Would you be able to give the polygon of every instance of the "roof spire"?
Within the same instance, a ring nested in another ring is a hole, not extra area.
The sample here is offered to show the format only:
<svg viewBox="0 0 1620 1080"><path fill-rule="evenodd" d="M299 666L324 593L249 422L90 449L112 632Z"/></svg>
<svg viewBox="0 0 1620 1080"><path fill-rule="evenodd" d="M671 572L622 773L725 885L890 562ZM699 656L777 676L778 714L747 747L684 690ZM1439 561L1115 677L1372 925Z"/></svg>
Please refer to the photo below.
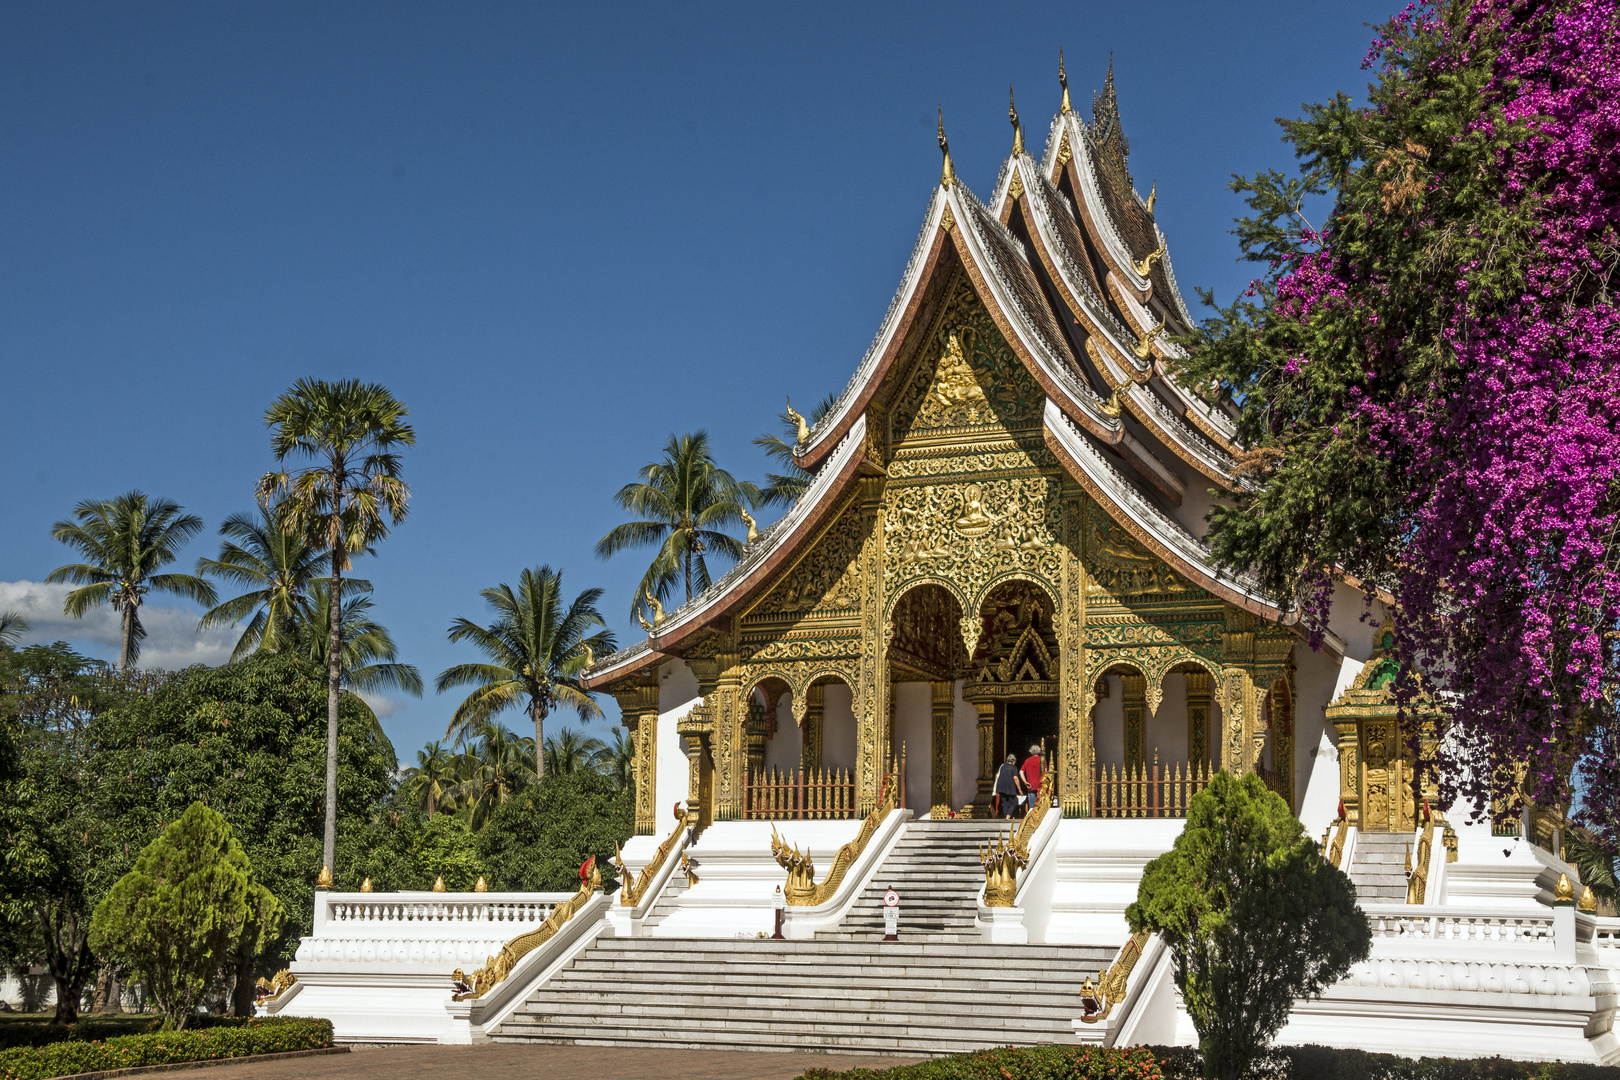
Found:
<svg viewBox="0 0 1620 1080"><path fill-rule="evenodd" d="M944 157L941 180L941 184L948 187L956 183L956 179L949 149L948 141L943 124L942 105L939 109L938 136L937 134L938 143Z"/></svg>
<svg viewBox="0 0 1620 1080"><path fill-rule="evenodd" d="M1060 46L1059 80L1062 87L1062 100L1060 108L1060 114L1069 114L1073 112L1070 100L1069 91L1064 63L1062 48Z"/></svg>
<svg viewBox="0 0 1620 1080"><path fill-rule="evenodd" d="M1018 157L1025 153L1024 141L1020 122L1013 96L1013 86L1009 83L1009 116L1014 132L1013 154Z"/></svg>

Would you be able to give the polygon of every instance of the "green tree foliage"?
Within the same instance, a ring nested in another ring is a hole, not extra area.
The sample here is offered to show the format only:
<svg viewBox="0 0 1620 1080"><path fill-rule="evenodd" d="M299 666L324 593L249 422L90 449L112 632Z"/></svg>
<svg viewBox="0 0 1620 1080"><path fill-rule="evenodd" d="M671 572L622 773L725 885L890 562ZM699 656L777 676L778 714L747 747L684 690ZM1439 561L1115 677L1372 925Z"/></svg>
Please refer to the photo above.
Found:
<svg viewBox="0 0 1620 1080"><path fill-rule="evenodd" d="M417 807L430 821L436 816L443 801L448 797L454 801L452 788L457 781L454 756L440 742L436 741L417 752L417 765L405 769L404 788L417 799Z"/></svg>
<svg viewBox="0 0 1620 1080"><path fill-rule="evenodd" d="M414 443L414 429L405 421L408 411L385 386L348 380L332 383L304 378L270 405L264 421L272 430L272 450L277 462L306 458L312 463L299 470L271 471L259 480L257 495L262 505L280 499L289 527L310 533L311 543L323 547L330 556L327 663L328 701L326 812L323 834L323 857L328 867L335 857L338 779L339 699L342 689L343 625L343 573L350 568L351 556L367 550L407 516L409 489L401 477L400 448Z"/></svg>
<svg viewBox="0 0 1620 1080"><path fill-rule="evenodd" d="M255 881L249 860L223 817L197 801L140 852L133 869L121 878L96 908L91 928L92 946L127 961L157 1002L168 1030L183 1030L198 1002L235 944L248 936L254 950L279 922L279 909L271 893Z"/></svg>
<svg viewBox="0 0 1620 1080"><path fill-rule="evenodd" d="M764 449L766 455L784 469L782 474L766 473L766 485L760 490L760 502L762 506L791 505L805 492L814 475L795 464L794 452L797 439L797 420L795 415L785 410L777 415L782 435L768 432L754 439L753 444ZM836 396L829 394L816 403L807 419L811 428L820 422L836 402Z"/></svg>
<svg viewBox="0 0 1620 1080"><path fill-rule="evenodd" d="M95 725L105 783L97 794L96 815L139 838L130 855L193 802L201 800L221 812L243 845L261 881L270 889L288 914L281 935L270 942L255 974L266 974L290 959L300 932L312 921L312 886L321 867L325 741L325 672L297 656L259 653L245 661L216 668L192 668L173 677L159 689L107 712ZM345 829L365 838L372 819L393 791L393 750L377 738L360 701L345 694L341 705L338 747L338 819ZM345 874L340 881L357 888L361 875Z"/></svg>
<svg viewBox="0 0 1620 1080"><path fill-rule="evenodd" d="M428 821L409 811L388 814L364 832L355 832L345 843L345 872L357 879L343 887L353 888L366 877L377 891L429 890L441 875L448 890L470 892L485 871L478 852L475 835L464 818L444 812Z"/></svg>
<svg viewBox="0 0 1620 1080"><path fill-rule="evenodd" d="M611 875L610 855L633 833L634 811L630 790L616 788L609 779L594 771L551 775L498 808L478 836L477 847L491 889L506 891L565 891L579 888L578 868L588 856L596 856L606 887Z"/></svg>
<svg viewBox="0 0 1620 1080"><path fill-rule="evenodd" d="M449 628L451 642L469 641L487 656L489 662L455 665L441 673L435 684L439 693L456 686L475 687L454 712L445 737L464 738L474 729L510 707L524 707L533 723L535 745L544 745L544 721L557 706L572 708L586 721L602 714L580 680L594 652L605 654L617 645L596 607L603 591L593 588L581 592L564 609L561 572L546 565L522 571L517 590L503 583L482 592L496 617L487 627L458 617Z"/></svg>
<svg viewBox="0 0 1620 1080"><path fill-rule="evenodd" d="M1175 953L1175 978L1200 1039L1206 1075L1231 1080L1242 1076L1284 1024L1295 998L1316 996L1369 954L1371 933L1347 876L1324 860L1284 802L1253 772L1238 780L1223 770L1190 802L1187 823L1171 851L1147 864L1136 900L1125 913L1132 932L1156 932Z"/></svg>
<svg viewBox="0 0 1620 1080"><path fill-rule="evenodd" d="M657 546L658 551L639 585L631 610L632 619L648 607L647 595L666 601L678 584L683 584L686 600L712 583L706 555L715 554L731 562L743 556L744 542L720 530L741 525L744 505L759 506L763 498L756 484L737 481L715 462L706 431L670 436L661 460L642 467L640 481L624 486L614 498L623 509L642 518L616 527L599 541L595 550L602 559L633 547Z"/></svg>
<svg viewBox="0 0 1620 1080"><path fill-rule="evenodd" d="M86 500L75 507L72 520L57 521L51 531L52 537L79 551L86 561L59 567L46 576L47 582L73 582L83 586L67 594L63 613L76 618L105 602L121 615L122 629L119 667L127 670L136 662L145 633L138 614L145 594L154 590L184 597L209 606L218 600L211 584L196 575L156 572L176 560L180 548L203 528L203 521L168 499L152 499L138 490L110 500Z"/></svg>
<svg viewBox="0 0 1620 1080"><path fill-rule="evenodd" d="M0 703L6 737L0 744L0 857L5 935L9 947L43 960L56 987L55 1025L70 1025L77 1020L80 997L95 964L89 942L90 917L96 902L127 867L129 853L150 838L133 822L107 814L102 801L112 782L107 771L105 748L93 729L115 704L159 688L167 677L159 673L117 672L59 643L16 650L0 648Z"/></svg>

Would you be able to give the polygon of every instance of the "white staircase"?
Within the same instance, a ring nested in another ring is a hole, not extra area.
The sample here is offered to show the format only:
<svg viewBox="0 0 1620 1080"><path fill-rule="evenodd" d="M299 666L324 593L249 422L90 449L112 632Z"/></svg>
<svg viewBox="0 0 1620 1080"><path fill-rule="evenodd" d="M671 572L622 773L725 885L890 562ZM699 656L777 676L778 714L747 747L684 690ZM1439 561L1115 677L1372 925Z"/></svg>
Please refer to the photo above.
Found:
<svg viewBox="0 0 1620 1080"><path fill-rule="evenodd" d="M1413 843L1412 833L1360 832L1357 836L1349 875L1356 888L1358 902L1364 905L1370 903L1402 903L1406 902L1408 881L1405 875L1405 859Z"/></svg>
<svg viewBox="0 0 1620 1080"><path fill-rule="evenodd" d="M1114 948L1036 945L1010 946L964 942L816 940L802 941L637 938L600 938L554 978L539 987L490 1036L497 1041L716 1048L781 1048L861 1052L880 1050L940 1054L1001 1045L1074 1042L1073 1020L1081 1011L1079 986L1113 960Z"/></svg>
<svg viewBox="0 0 1620 1080"><path fill-rule="evenodd" d="M817 934L822 939L860 940L883 936L882 895L891 887L901 895L899 934L902 941L915 940L915 935L926 935L925 941L978 941L980 936L975 926L976 900L986 880L979 856L979 847L1007 831L1007 823L987 820L912 821L835 932Z"/></svg>

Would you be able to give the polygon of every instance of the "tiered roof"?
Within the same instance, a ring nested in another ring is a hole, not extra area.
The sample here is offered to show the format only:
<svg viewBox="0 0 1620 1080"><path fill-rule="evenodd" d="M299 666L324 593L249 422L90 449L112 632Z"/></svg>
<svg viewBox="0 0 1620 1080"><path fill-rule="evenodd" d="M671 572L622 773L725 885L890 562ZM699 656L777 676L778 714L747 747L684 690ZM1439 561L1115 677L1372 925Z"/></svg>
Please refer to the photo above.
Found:
<svg viewBox="0 0 1620 1080"><path fill-rule="evenodd" d="M1234 473L1235 429L1229 416L1180 384L1167 362L1180 354L1167 336L1190 329L1191 318L1174 280L1166 239L1132 183L1111 66L1103 89L1094 99L1092 121L1086 124L1069 106L1067 84L1040 163L1025 152L1020 130L987 206L955 178L940 125L946 164L902 280L877 333L846 388L796 451L796 462L816 475L811 487L783 519L760 535L739 564L693 600L672 612L646 642L597 663L587 681L597 687L680 650L746 604L825 519L865 463L866 408L888 393L915 346L913 331L933 318L950 265L963 267L999 331L1047 395L1044 440L1072 476L1103 508L1168 565L1217 597L1272 619L1285 619L1285 613L1253 583L1218 570L1200 539L1205 501L1183 497L1212 485L1234 492L1248 483Z"/></svg>

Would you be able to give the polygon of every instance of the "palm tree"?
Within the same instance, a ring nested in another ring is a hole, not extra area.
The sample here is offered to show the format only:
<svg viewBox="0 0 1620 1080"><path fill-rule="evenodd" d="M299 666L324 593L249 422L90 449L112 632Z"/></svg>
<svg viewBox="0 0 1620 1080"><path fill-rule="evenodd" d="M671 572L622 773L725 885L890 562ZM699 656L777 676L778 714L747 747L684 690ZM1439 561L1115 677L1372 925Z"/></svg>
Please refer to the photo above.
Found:
<svg viewBox="0 0 1620 1080"><path fill-rule="evenodd" d="M29 629L29 624L23 616L15 612L6 611L0 613L0 648L9 647Z"/></svg>
<svg viewBox="0 0 1620 1080"><path fill-rule="evenodd" d="M476 729L476 739L463 756L464 779L460 786L460 801L469 814L468 823L475 831L482 828L490 815L519 790L537 781L536 764L532 740L519 736L495 721L486 721Z"/></svg>
<svg viewBox="0 0 1620 1080"><path fill-rule="evenodd" d="M634 743L622 728L614 728L611 741L604 744L596 766L621 789L630 787L633 781L634 771Z"/></svg>
<svg viewBox="0 0 1620 1080"><path fill-rule="evenodd" d="M331 591L336 601L328 605L328 725L323 867L333 869L337 794L338 709L341 690L343 572L349 569L351 556L367 549L407 516L409 488L401 478L399 448L414 443L414 429L403 420L409 411L384 386L344 380L334 383L304 378L269 406L264 421L272 430L272 450L277 463L304 456L315 463L296 471L271 471L259 480L257 498L264 505L281 498L289 527L309 533L311 543L329 553Z"/></svg>
<svg viewBox="0 0 1620 1080"><path fill-rule="evenodd" d="M138 616L143 596L150 591L170 593L210 606L218 601L214 589L204 578L186 574L159 574L155 572L176 560L179 548L203 528L203 521L169 499L152 499L136 490L111 500L85 500L74 508L73 519L55 522L50 535L82 553L87 562L61 566L47 576L48 583L73 582L85 585L67 594L64 604L65 615L77 618L104 602L123 616L119 667L127 672L137 660L145 631Z"/></svg>
<svg viewBox="0 0 1620 1080"><path fill-rule="evenodd" d="M597 770L601 757L609 749L599 739L587 737L572 728L563 728L558 734L545 740L544 767L553 774L566 774Z"/></svg>
<svg viewBox="0 0 1620 1080"><path fill-rule="evenodd" d="M705 431L670 436L661 460L641 468L641 481L624 486L614 498L622 508L643 518L614 528L596 544L595 553L604 559L632 547L658 546L658 551L640 584L631 609L632 619L640 615L649 594L661 600L668 599L677 582L683 583L686 601L712 581L705 555L711 553L733 561L743 556L744 542L718 529L741 524L745 506L760 506L763 496L753 482L739 482L715 463Z"/></svg>
<svg viewBox="0 0 1620 1080"><path fill-rule="evenodd" d="M352 696L362 707L369 724L369 735L392 756L394 749L373 709L360 694L396 690L419 697L423 694L423 680L416 666L397 662L397 648L388 630L371 617L372 601L366 595L356 595L344 600L340 617L342 648L339 664L341 693ZM330 669L327 655L330 593L326 578L311 581L307 603L288 629L284 646L279 650L301 656L318 666ZM349 578L347 585L371 590L370 582Z"/></svg>
<svg viewBox="0 0 1620 1080"><path fill-rule="evenodd" d="M288 647L295 623L306 618L312 581L322 576L328 552L309 542L310 531L291 527L280 504L258 507L258 518L242 512L229 516L218 530L225 539L217 559L198 559L198 571L246 587L247 591L205 612L197 628L248 622L230 657L233 663L258 650L273 652ZM344 581L347 589L369 593L370 583L351 578Z"/></svg>
<svg viewBox="0 0 1620 1080"><path fill-rule="evenodd" d="M753 444L764 449L768 457L780 463L787 471L783 474L766 473L767 484L761 489L760 502L764 506L791 505L804 493L813 478L813 474L796 465L794 459L797 434L798 415L785 410L777 415L786 438L769 432L752 440ZM811 409L809 424L812 428L831 410L836 401L835 395L828 394Z"/></svg>
<svg viewBox="0 0 1620 1080"><path fill-rule="evenodd" d="M434 817L456 781L453 756L437 740L417 752L417 765L406 770L404 783L407 789L416 795L429 820Z"/></svg>
<svg viewBox="0 0 1620 1080"><path fill-rule="evenodd" d="M595 651L605 654L617 647L613 634L605 629L589 632L605 625L596 605L603 591L595 588L585 590L563 611L561 573L545 565L522 571L517 590L503 583L481 593L497 617L487 628L459 616L447 631L450 642L471 641L491 662L455 665L440 674L435 685L439 693L456 686L476 687L457 708L448 725L446 737L461 738L508 707L524 704L535 726L535 745L544 745L544 720L557 705L573 708L585 720L603 715L579 679ZM537 775L544 776L544 762Z"/></svg>

